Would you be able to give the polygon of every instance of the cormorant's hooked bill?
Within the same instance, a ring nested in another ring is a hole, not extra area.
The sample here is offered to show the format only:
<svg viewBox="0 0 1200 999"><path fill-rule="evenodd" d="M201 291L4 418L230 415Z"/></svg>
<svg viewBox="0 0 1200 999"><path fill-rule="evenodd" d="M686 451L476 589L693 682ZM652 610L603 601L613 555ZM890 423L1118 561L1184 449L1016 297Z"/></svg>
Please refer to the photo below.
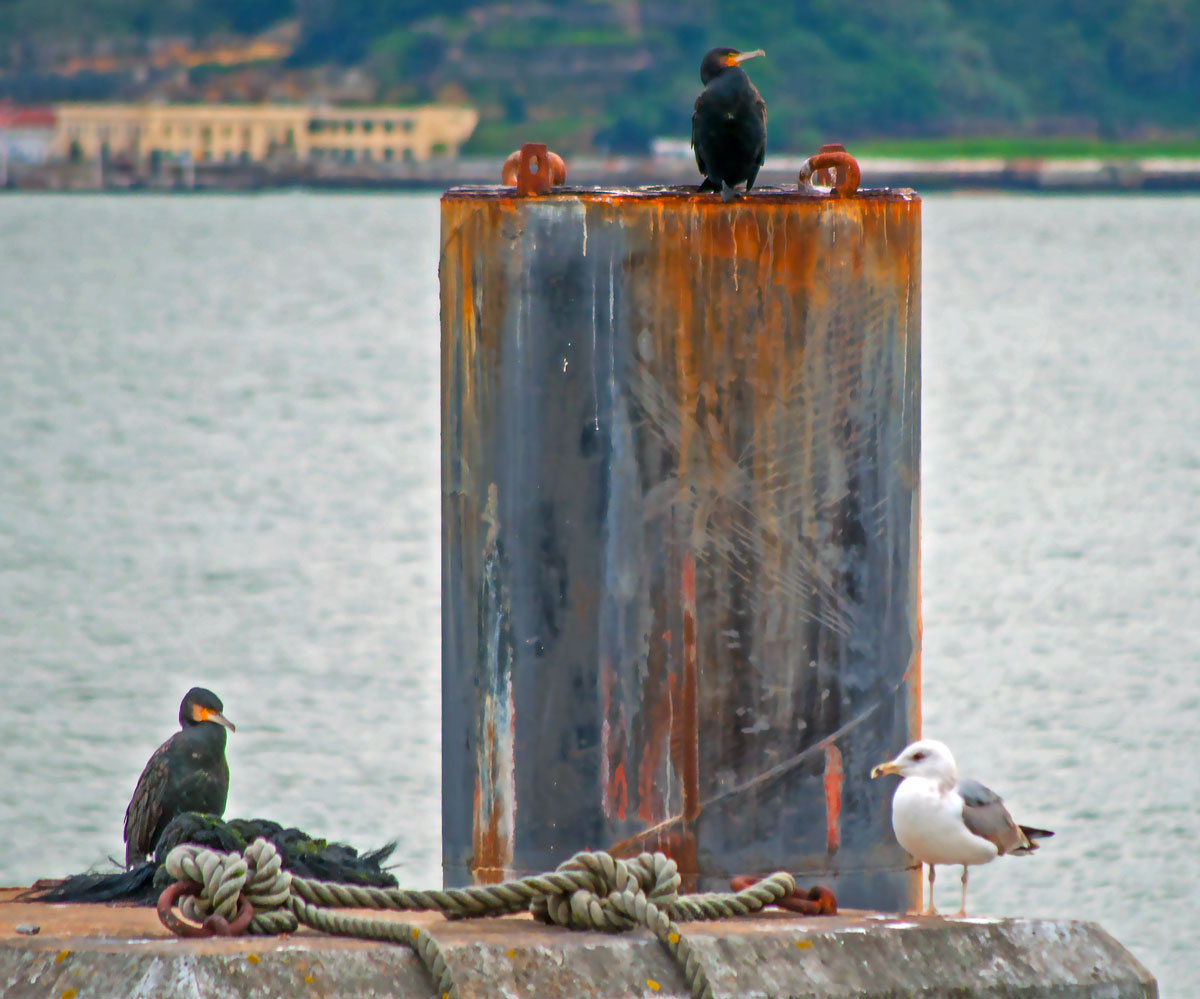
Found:
<svg viewBox="0 0 1200 999"><path fill-rule="evenodd" d="M724 47L710 50L701 62L700 75L705 88L695 102L692 124L692 142L698 167L704 178L699 191L720 191L723 202L733 198L733 186L744 181L747 193L751 189L765 158L767 116L765 102L740 65L748 59L766 55L761 48L747 53Z"/></svg>
<svg viewBox="0 0 1200 999"><path fill-rule="evenodd" d="M126 812L124 828L127 867L144 860L153 851L162 832L174 817L185 812L200 812L221 817L227 800L229 773L225 758L226 730L235 731L235 727L223 714L223 704L215 694L205 688L195 687L187 692L179 707L180 730L157 749L144 768Z"/></svg>

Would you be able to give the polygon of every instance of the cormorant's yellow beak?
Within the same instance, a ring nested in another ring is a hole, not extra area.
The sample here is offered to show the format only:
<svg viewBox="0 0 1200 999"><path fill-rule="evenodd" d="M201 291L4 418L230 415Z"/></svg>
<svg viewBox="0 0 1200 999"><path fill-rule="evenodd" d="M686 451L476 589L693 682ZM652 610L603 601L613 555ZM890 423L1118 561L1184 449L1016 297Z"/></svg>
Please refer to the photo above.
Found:
<svg viewBox="0 0 1200 999"><path fill-rule="evenodd" d="M236 732L235 725L226 718L220 712L210 709L197 706L194 712L194 716L198 722L209 721L215 722L225 727L231 732Z"/></svg>
<svg viewBox="0 0 1200 999"><path fill-rule="evenodd" d="M730 55L728 65L737 65L749 59L756 57L765 57L765 51L761 49L757 49L749 52L738 53Z"/></svg>
<svg viewBox="0 0 1200 999"><path fill-rule="evenodd" d="M878 765L873 768L870 775L872 779L888 775L899 773L899 766L893 761L889 761Z"/></svg>

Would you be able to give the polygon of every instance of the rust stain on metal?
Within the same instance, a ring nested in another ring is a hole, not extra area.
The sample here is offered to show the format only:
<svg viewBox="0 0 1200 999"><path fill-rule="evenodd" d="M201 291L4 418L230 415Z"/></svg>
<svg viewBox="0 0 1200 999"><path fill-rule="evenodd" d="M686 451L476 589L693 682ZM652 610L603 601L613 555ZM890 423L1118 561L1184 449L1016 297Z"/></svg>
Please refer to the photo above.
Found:
<svg viewBox="0 0 1200 999"><path fill-rule="evenodd" d="M844 776L841 751L832 743L825 748L824 787L826 810L826 851L832 855L838 851L841 841L840 821L842 804L842 788Z"/></svg>
<svg viewBox="0 0 1200 999"><path fill-rule="evenodd" d="M678 679L674 674L666 675L660 674L659 682L643 689L643 714L644 730L637 742L640 753L638 784L639 817L646 822L654 822L664 816L664 796L657 785L661 772L661 761L672 753L673 706L679 702Z"/></svg>
<svg viewBox="0 0 1200 999"><path fill-rule="evenodd" d="M628 800L628 794L624 768L624 760L617 765L613 775L612 794L616 802L616 817L618 821L625 822Z"/></svg>
<svg viewBox="0 0 1200 999"><path fill-rule="evenodd" d="M496 774L482 770L476 777L474 797L472 873L476 883L496 883L504 880L506 868L511 865L511 842L503 829L504 819L502 799L489 784L495 780ZM495 744L493 724L489 718L486 728L487 745L492 748Z"/></svg>
<svg viewBox="0 0 1200 999"><path fill-rule="evenodd" d="M628 784L626 775L627 733L624 717L624 705L613 701L612 688L615 678L612 662L606 660L601 666L600 680L602 699L601 750L601 779L604 790L603 806L606 817L622 822L626 820L628 805Z"/></svg>
<svg viewBox="0 0 1200 999"><path fill-rule="evenodd" d="M876 756L911 732L919 716L918 471L920 203L911 193L862 191L834 199L821 192L756 190L727 205L687 190L598 191L559 187L528 200L498 188L451 190L443 199L443 503L448 724L503 705L478 696L498 667L481 620L504 623L515 701L515 753L534 772L548 767L579 792L568 802L542 794L518 772L510 849L518 869L541 867L587 844L626 850L666 846L690 878L754 869L753 856L817 875L832 868L903 871L907 861L887 844L886 811L865 791L851 761ZM485 759L474 745L462 766L445 750L447 800L474 784ZM494 540L484 516L493 482L499 503ZM448 864L462 853L447 841Z"/></svg>

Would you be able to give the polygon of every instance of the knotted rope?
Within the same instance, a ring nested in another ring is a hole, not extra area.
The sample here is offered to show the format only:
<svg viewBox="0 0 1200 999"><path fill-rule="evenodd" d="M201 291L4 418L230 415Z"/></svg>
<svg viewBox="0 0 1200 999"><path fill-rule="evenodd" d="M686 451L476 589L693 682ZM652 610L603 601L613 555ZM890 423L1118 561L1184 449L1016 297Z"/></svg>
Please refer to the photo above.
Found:
<svg viewBox="0 0 1200 999"><path fill-rule="evenodd" d="M499 916L527 910L545 922L569 928L620 932L644 925L661 941L684 976L693 999L714 999L706 973L677 923L750 914L793 894L794 878L780 871L737 892L678 895L680 879L675 863L662 853L645 853L626 861L602 852L580 852L552 872L497 884L438 891L413 891L324 882L295 876L284 870L274 844L260 837L239 856L184 844L170 851L165 866L176 883L159 900L159 917L174 933L229 933L229 924L250 909L248 932L265 935L294 932L300 924L328 934L403 944L413 949L436 985L440 999L458 999L458 992L437 942L426 930L408 923L344 915L331 908L359 908L402 911L437 911L449 918ZM171 908L176 904L184 917L206 928L181 923ZM176 900L181 888L192 893Z"/></svg>

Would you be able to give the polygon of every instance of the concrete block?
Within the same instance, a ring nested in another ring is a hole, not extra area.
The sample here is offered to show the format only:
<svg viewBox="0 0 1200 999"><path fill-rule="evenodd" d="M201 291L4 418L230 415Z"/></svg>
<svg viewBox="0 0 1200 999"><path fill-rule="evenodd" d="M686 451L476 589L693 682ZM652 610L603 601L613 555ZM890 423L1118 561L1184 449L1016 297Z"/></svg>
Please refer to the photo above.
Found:
<svg viewBox="0 0 1200 999"><path fill-rule="evenodd" d="M975 999L1156 999L1154 977L1096 923L1070 921L978 918L946 919L848 911L836 917L804 917L773 910L755 917L682 926L707 969L716 996L752 999L899 999L903 997ZM154 999L432 999L435 989L412 952L402 947L328 937L305 931L290 936L184 940L169 936L151 909L107 906L54 906L6 901L0 892L0 995L5 999L91 999L96 996ZM622 935L569 932L520 916L488 920L445 921L433 914L372 914L420 923L438 937L463 999L549 997L616 999L686 997L685 985L662 946L644 930ZM39 925L37 935L17 934L16 926Z"/></svg>

